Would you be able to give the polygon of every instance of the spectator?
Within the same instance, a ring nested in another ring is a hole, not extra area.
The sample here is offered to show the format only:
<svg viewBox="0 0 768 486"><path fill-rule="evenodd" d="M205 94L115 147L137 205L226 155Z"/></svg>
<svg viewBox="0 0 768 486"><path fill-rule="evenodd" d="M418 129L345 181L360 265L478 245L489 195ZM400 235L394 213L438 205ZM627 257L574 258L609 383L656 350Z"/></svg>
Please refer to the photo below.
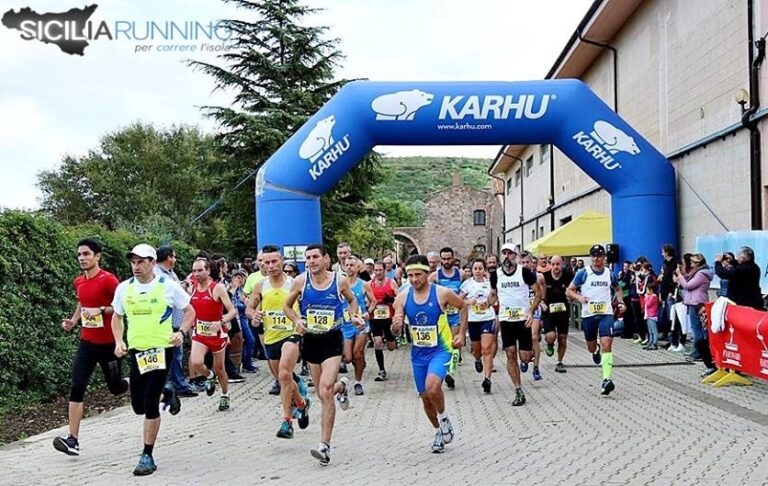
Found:
<svg viewBox="0 0 768 486"><path fill-rule="evenodd" d="M677 286L673 278L675 272L679 264L674 247L668 244L662 246L662 253L663 260L659 275L659 295L661 306L661 311L659 317L659 327L660 339L666 339L667 335L672 329L672 325L674 318L673 309L676 299L676 292Z"/></svg>
<svg viewBox="0 0 768 486"><path fill-rule="evenodd" d="M764 310L763 300L760 287L761 270L755 262L754 253L750 247L745 246L740 248L734 263L727 267L722 264L723 254L718 254L715 258L715 273L722 279L727 279L728 283L726 297L738 305L747 306L760 310Z"/></svg>
<svg viewBox="0 0 768 486"><path fill-rule="evenodd" d="M578 259L576 269L579 270L584 268L585 266L584 260L582 259Z"/></svg>
<svg viewBox="0 0 768 486"><path fill-rule="evenodd" d="M253 353L255 345L255 337L250 326L250 319L246 316L247 299L242 288L246 279L248 274L243 268L233 273L231 280L229 291L231 295L231 299L238 311L238 318L242 334L242 338L244 342L242 352L242 370L248 373L255 373L257 370L253 363Z"/></svg>
<svg viewBox="0 0 768 486"><path fill-rule="evenodd" d="M676 271L674 278L681 289L685 290L683 301L686 307L694 342L694 351L691 356L695 360L700 360L702 356L700 352L701 346L708 346L706 332L703 328L699 315L700 308L709 300L708 291L713 275L707 264L704 256L700 254L690 256L690 267L688 271Z"/></svg>
<svg viewBox="0 0 768 486"><path fill-rule="evenodd" d="M632 288L634 281L633 263L630 261L623 261L622 269L619 273L618 278L619 284L623 292L623 300L625 305L624 322L624 330L622 336L624 339L632 338L639 326L639 320L635 314L632 304Z"/></svg>
<svg viewBox="0 0 768 486"><path fill-rule="evenodd" d="M289 277L294 278L298 275L298 270L295 264L291 263L285 263L283 268L283 272L289 276Z"/></svg>
<svg viewBox="0 0 768 486"><path fill-rule="evenodd" d="M725 252L723 255L722 263L725 268L729 268L732 266L736 259L732 252ZM728 279L720 278L720 287L716 294L719 297L725 297L727 294L728 283Z"/></svg>
<svg viewBox="0 0 768 486"><path fill-rule="evenodd" d="M644 303L644 318L646 322L648 331L648 344L642 348L646 350L657 350L659 337L658 328L659 299L655 292L656 288L656 282L652 282L647 285L643 301Z"/></svg>

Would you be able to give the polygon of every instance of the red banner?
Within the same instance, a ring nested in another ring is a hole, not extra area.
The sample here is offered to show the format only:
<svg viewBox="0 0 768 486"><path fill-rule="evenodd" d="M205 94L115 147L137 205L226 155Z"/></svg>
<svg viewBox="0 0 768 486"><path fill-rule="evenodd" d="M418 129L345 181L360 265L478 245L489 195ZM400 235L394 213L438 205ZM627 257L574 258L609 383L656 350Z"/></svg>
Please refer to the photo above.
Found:
<svg viewBox="0 0 768 486"><path fill-rule="evenodd" d="M740 371L757 378L768 379L768 312L755 310L751 308L729 304L726 309L724 329L717 333L713 333L710 326L709 334L710 347L714 361L720 369L731 369ZM712 302L706 305L708 319L711 315Z"/></svg>

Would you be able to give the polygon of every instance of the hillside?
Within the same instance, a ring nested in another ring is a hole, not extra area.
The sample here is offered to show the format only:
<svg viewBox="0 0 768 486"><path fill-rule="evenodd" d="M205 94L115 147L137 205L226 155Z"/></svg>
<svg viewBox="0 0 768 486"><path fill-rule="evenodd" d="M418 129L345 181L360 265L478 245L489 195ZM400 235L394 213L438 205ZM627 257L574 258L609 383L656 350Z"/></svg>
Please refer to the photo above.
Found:
<svg viewBox="0 0 768 486"><path fill-rule="evenodd" d="M387 180L375 186L373 191L374 199L382 197L404 202L416 211L421 222L423 213L423 203L425 195L448 187L452 184L452 175L459 169L462 183L471 187L478 188L488 187L490 183L490 177L486 174L492 160L486 159L456 158L447 157L393 157L382 159L383 170Z"/></svg>

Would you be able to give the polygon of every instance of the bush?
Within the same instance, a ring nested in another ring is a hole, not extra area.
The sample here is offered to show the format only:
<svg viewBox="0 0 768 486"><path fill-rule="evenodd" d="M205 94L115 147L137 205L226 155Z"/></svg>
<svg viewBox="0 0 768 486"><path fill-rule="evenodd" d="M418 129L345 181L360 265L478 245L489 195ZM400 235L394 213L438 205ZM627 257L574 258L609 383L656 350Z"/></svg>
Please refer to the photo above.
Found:
<svg viewBox="0 0 768 486"><path fill-rule="evenodd" d="M86 237L95 237L105 245L100 266L117 275L121 280L131 276L130 265L124 254L140 240L126 231L109 231L94 225L67 228L42 215L20 211L0 211L0 325L0 414L17 406L49 399L69 393L71 363L78 340L79 332L64 333L60 325L62 319L72 315L77 302L72 283L80 271L75 257L77 240ZM179 257L180 274L190 268L195 252L189 245L173 242L174 247ZM150 238L148 242L157 245L160 241Z"/></svg>

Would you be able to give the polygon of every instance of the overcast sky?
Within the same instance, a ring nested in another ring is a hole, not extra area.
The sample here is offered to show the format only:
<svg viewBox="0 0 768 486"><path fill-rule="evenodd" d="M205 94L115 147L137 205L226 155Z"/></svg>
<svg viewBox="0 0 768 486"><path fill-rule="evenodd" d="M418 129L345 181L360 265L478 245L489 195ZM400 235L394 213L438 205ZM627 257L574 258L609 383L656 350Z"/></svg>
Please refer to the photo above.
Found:
<svg viewBox="0 0 768 486"><path fill-rule="evenodd" d="M0 26L0 170L4 190L0 192L0 206L15 208L38 208L41 195L36 186L36 173L56 167L64 154L81 155L97 145L101 135L140 120L162 127L178 124L196 125L209 132L217 127L201 116L198 106L210 104L223 105L230 101L226 93L212 93L212 79L185 66L182 61L188 57L215 62L214 54L185 54L154 51L135 53L136 41L92 41L82 57L63 54L56 45L21 40L19 31ZM330 26L329 34L340 39L340 49L347 56L338 77L380 80L494 80L511 81L543 78L590 5L592 0L307 0L308 5L326 9L311 20L313 24ZM112 23L116 20L138 21L205 21L243 16L242 12L218 0L103 0L90 20ZM493 158L500 147L408 147L380 147L389 155L443 155ZM89 4L64 0L0 0L0 16L8 10L29 7L39 12L59 12Z"/></svg>

